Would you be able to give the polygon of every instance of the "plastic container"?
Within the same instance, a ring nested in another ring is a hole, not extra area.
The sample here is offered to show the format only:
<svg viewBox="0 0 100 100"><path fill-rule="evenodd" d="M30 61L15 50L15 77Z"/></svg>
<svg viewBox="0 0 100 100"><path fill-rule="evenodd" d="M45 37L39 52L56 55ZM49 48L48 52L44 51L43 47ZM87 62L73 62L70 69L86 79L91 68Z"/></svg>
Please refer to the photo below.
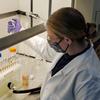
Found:
<svg viewBox="0 0 100 100"><path fill-rule="evenodd" d="M25 74L22 75L22 86L25 90L26 89L29 87L29 75L25 73Z"/></svg>
<svg viewBox="0 0 100 100"><path fill-rule="evenodd" d="M16 51L17 51L15 47L11 47L10 49L9 47L9 58L8 59L9 63L13 65L17 63L17 58Z"/></svg>
<svg viewBox="0 0 100 100"><path fill-rule="evenodd" d="M0 72L2 68L2 53L0 51Z"/></svg>

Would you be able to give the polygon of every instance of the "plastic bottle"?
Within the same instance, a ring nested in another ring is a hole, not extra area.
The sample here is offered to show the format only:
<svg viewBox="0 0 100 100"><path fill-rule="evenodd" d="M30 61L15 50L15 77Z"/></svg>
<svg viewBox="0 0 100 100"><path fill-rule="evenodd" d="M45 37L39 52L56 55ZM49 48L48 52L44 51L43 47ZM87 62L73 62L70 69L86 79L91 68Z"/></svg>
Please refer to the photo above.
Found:
<svg viewBox="0 0 100 100"><path fill-rule="evenodd" d="M0 70L2 73L5 69L5 67L7 63L6 64L6 59L4 57L4 52L1 53L0 51Z"/></svg>
<svg viewBox="0 0 100 100"><path fill-rule="evenodd" d="M2 53L0 51L0 72L2 69Z"/></svg>
<svg viewBox="0 0 100 100"><path fill-rule="evenodd" d="M10 49L9 47L9 56L8 60L10 64L11 65L12 65L16 64L17 60L16 52L16 48L15 47L11 47Z"/></svg>

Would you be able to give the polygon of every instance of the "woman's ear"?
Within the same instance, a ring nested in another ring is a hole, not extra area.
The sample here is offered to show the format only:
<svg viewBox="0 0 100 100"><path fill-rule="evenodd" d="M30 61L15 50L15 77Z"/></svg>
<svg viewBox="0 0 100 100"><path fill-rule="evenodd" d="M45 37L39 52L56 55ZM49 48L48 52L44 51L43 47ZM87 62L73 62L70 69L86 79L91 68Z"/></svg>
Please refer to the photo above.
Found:
<svg viewBox="0 0 100 100"><path fill-rule="evenodd" d="M72 40L69 38L68 37L64 37L64 39L70 46L72 44Z"/></svg>

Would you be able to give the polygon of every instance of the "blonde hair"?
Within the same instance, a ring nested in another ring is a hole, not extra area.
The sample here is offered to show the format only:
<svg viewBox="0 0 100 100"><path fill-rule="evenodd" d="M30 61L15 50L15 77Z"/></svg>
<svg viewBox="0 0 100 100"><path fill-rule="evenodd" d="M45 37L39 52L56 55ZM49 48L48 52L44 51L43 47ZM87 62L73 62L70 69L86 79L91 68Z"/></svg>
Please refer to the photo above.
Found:
<svg viewBox="0 0 100 100"><path fill-rule="evenodd" d="M47 27L51 29L51 31L60 37L62 37L64 35L72 39L76 39L75 40L82 38L86 36L86 33L83 31L86 29L86 25L85 20L82 14L77 10L73 8L69 7L64 7L66 8L62 8L58 10L50 16L47 22Z"/></svg>

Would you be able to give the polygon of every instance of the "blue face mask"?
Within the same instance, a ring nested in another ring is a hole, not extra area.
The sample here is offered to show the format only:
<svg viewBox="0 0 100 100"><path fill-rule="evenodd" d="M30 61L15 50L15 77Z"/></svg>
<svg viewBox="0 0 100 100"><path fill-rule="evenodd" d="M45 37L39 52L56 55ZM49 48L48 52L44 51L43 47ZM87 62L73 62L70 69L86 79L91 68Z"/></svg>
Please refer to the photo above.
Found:
<svg viewBox="0 0 100 100"><path fill-rule="evenodd" d="M48 39L47 40L49 44L56 52L60 52L65 53L69 46L67 46L67 47L64 51L59 44L59 42L60 44L63 39L61 39L57 42L51 43L51 41L52 40Z"/></svg>

